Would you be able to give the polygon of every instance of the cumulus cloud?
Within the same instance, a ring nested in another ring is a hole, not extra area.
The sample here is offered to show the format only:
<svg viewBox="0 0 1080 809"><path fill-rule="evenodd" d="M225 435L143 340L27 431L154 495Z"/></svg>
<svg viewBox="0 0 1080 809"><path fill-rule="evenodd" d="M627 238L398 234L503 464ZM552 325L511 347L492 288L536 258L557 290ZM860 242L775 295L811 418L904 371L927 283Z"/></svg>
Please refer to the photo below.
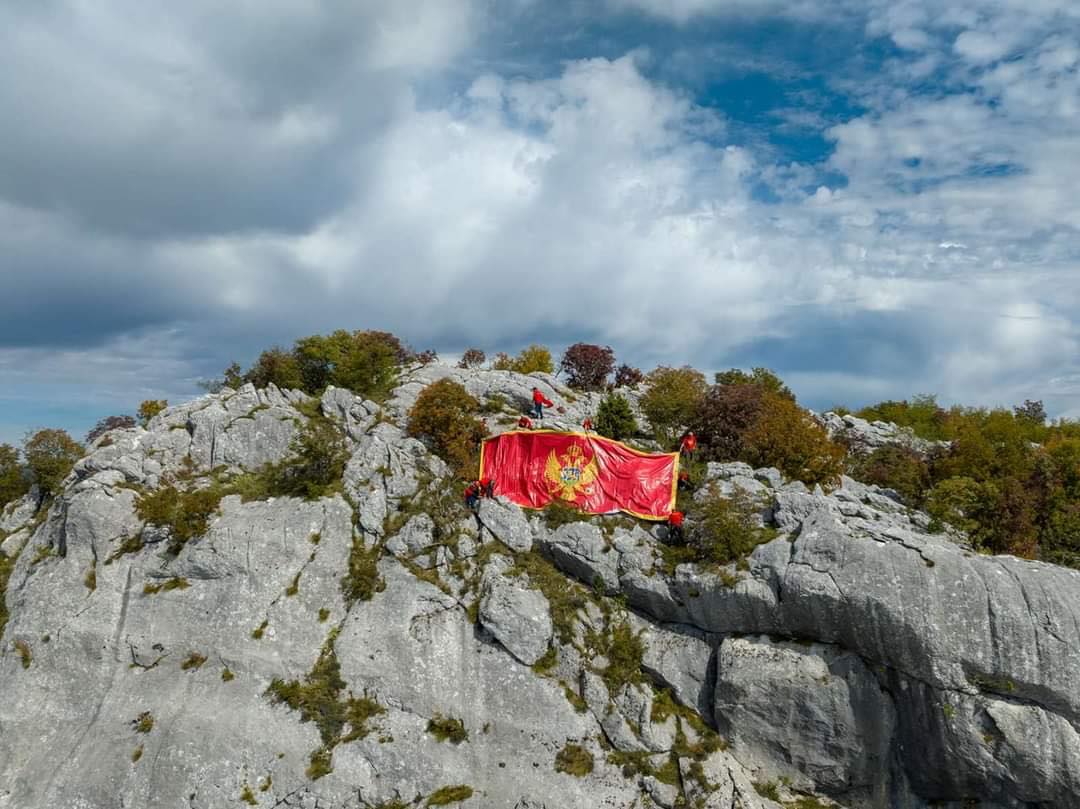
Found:
<svg viewBox="0 0 1080 809"><path fill-rule="evenodd" d="M1079 328L1080 205L1072 191L1080 180L1078 52L1068 5L964 2L944 15L929 2L753 4L729 0L612 0L614 9L643 11L673 22L730 15L798 17L825 30L840 16L903 50L831 82L860 109L838 124L819 112L786 106L773 119L826 137L832 154L822 163L798 163L734 134L747 126L653 73L664 54L629 38L618 55L574 57L527 77L477 59L493 6L414 0L397 4L275 1L220 9L203 1L157 10L133 2L102 8L59 1L0 13L0 109L11 112L0 143L0 389L44 396L61 379L71 392L90 385L104 404L161 390L174 395L234 357L245 361L265 345L332 328L389 327L422 347L508 349L536 339L557 346L583 339L610 343L638 364L688 361L709 369L735 364L772 364L818 405L935 390L950 400L1008 403L1043 396L1057 413L1073 410Z"/></svg>

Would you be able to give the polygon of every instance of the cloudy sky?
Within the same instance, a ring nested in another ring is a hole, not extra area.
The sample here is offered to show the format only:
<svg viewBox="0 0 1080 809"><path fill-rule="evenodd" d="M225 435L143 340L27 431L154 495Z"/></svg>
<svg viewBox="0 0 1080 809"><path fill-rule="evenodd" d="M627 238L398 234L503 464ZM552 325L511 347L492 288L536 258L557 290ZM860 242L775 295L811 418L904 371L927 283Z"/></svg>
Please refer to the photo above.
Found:
<svg viewBox="0 0 1080 809"><path fill-rule="evenodd" d="M102 414L132 412L142 398L182 399L234 358L247 365L262 347L337 328L384 328L448 355L470 346L512 352L534 340L559 348L578 340L606 343L636 366L691 363L703 369L770 365L813 408L935 391L943 401L997 405L1042 397L1051 415L1080 415L1080 4L1072 0L243 0L233 1L15 0L0 7L0 441L15 441L32 426L63 426L80 435Z"/></svg>

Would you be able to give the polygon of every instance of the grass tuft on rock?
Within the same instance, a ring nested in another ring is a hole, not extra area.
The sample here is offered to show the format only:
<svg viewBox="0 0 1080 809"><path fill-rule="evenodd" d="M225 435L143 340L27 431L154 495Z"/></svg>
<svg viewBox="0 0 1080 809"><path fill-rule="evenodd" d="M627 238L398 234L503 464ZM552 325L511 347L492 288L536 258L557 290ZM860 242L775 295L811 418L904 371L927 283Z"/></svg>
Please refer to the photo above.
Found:
<svg viewBox="0 0 1080 809"><path fill-rule="evenodd" d="M368 601L376 594L385 590L385 581L378 573L377 564L381 554L381 546L376 545L369 550L365 548L363 535L356 535L353 540L348 563L348 570L341 582L341 590L347 606L351 608L357 601Z"/></svg>
<svg viewBox="0 0 1080 809"><path fill-rule="evenodd" d="M590 774L594 768L594 758L591 752L577 744L567 743L556 756L555 765L555 770L580 778Z"/></svg>
<svg viewBox="0 0 1080 809"><path fill-rule="evenodd" d="M445 717L437 713L429 720L426 731L442 743L448 741L456 745L468 740L468 733L461 719Z"/></svg>
<svg viewBox="0 0 1080 809"><path fill-rule="evenodd" d="M189 588L190 584L185 577L173 577L159 584L155 584L145 583L143 590L143 595L149 595L176 590L181 590Z"/></svg>
<svg viewBox="0 0 1080 809"><path fill-rule="evenodd" d="M473 796L473 789L467 785L454 785L443 787L435 791L428 797L426 805L430 807L435 806L442 806L464 801Z"/></svg>
<svg viewBox="0 0 1080 809"><path fill-rule="evenodd" d="M23 669L30 668L33 658L32 649L27 641L20 639L14 642L14 647L20 658L21 664Z"/></svg>
<svg viewBox="0 0 1080 809"><path fill-rule="evenodd" d="M154 726L155 721L153 715L149 711L141 713L136 719L131 722L133 728L137 733L146 734L150 733Z"/></svg>
<svg viewBox="0 0 1080 809"><path fill-rule="evenodd" d="M201 668L206 661L207 657L193 650L186 659L181 664L181 669L185 671L195 671Z"/></svg>
<svg viewBox="0 0 1080 809"><path fill-rule="evenodd" d="M250 785L245 783L241 791L240 798L243 802L253 806L258 805L258 802Z"/></svg>
<svg viewBox="0 0 1080 809"><path fill-rule="evenodd" d="M311 753L307 776L315 780L331 772L333 750L337 745L363 738L371 732L369 721L386 710L366 693L361 698L345 692L346 686L333 645L336 635L332 633L311 671L301 680L285 681L277 678L272 681L265 694L274 704L285 704L300 714L300 722L314 722L319 732L321 747Z"/></svg>

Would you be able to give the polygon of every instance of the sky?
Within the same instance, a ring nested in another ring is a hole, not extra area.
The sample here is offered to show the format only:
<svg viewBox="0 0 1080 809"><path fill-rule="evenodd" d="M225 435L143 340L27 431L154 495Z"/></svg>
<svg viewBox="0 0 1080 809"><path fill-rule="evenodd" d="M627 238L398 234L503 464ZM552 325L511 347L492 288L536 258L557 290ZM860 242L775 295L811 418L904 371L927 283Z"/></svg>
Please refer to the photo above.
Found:
<svg viewBox="0 0 1080 809"><path fill-rule="evenodd" d="M385 329L448 357L472 345L492 353L541 341L557 352L577 340L612 345L620 360L642 367L691 364L706 371L764 365L777 371L806 405L818 409L935 392L941 402L996 406L1042 398L1051 416L1080 417L1080 9L1075 0L249 0L235 2L134 0L15 0L0 7L0 441L18 442L29 429L59 425L79 437L101 416L133 412L144 398L188 398L234 359L247 366L263 348L335 329Z"/></svg>

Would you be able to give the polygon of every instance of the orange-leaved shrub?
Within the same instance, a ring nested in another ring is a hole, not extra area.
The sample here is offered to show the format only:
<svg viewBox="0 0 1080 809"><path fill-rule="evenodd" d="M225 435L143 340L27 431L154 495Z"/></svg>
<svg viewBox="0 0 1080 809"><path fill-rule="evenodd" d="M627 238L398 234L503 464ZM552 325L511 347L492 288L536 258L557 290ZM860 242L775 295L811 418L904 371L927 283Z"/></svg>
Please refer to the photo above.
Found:
<svg viewBox="0 0 1080 809"><path fill-rule="evenodd" d="M484 423L477 418L480 408L479 402L467 392L463 386L449 379L442 379L430 385L420 393L408 416L407 432L414 437L426 439L436 454L448 463L455 474L464 480L472 477L478 464L480 442L488 434Z"/></svg>

